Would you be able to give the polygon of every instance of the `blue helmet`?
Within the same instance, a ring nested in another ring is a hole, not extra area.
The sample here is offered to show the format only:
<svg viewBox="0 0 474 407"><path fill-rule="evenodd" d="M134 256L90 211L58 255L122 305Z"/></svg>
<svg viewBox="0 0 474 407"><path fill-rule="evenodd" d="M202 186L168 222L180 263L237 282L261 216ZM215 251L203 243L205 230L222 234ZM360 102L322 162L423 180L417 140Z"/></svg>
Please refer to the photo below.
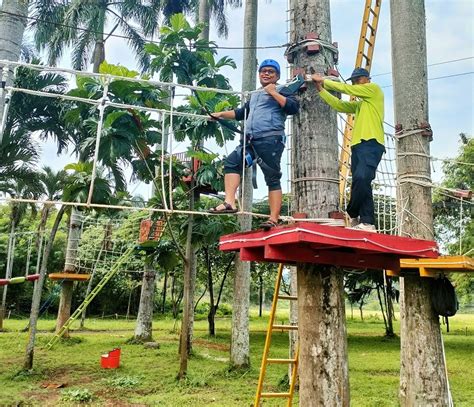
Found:
<svg viewBox="0 0 474 407"><path fill-rule="evenodd" d="M280 66L278 62L272 59L267 59L263 60L259 67L258 71L260 72L261 69L265 67L270 67L275 69L278 75L280 75Z"/></svg>

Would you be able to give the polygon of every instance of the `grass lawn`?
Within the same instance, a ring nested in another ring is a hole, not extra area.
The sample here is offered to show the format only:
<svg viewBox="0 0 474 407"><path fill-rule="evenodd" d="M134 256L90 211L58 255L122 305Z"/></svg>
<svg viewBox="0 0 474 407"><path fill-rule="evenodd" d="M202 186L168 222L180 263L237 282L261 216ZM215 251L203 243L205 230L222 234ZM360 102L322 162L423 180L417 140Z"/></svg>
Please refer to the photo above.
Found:
<svg viewBox="0 0 474 407"><path fill-rule="evenodd" d="M49 332L54 326L53 320L42 320L39 325L40 333L35 358L35 368L31 374L17 374L22 362L28 334L19 332L25 326L26 320L5 320L6 332L0 333L0 405L77 405L79 400L93 398L86 404L118 406L133 405L188 406L251 406L255 393L264 341L267 319L251 317L251 369L245 372L228 372L228 361L230 334L230 319L219 319L216 324L217 338L207 337L207 321L195 322L195 336L194 355L190 360L188 378L179 384L175 379L178 368L178 334L173 320L158 320L154 322L154 338L161 345L159 349L146 349L140 345L129 345L124 342L133 335L134 321L93 319L87 320L88 331L73 332L71 336L77 340L62 342L49 351L41 348L53 335ZM383 322L375 315L363 321L348 319L351 406L396 406L399 376L399 339L384 339ZM447 362L453 398L456 406L474 406L474 400L474 315L459 314L450 320L450 333L444 335ZM121 368L114 370L100 369L100 355L118 346L122 348ZM278 390L279 383L286 373L286 365L270 367L267 376L267 389ZM273 336L272 356L287 357L288 333L278 333ZM268 400L264 405L284 405L282 400ZM64 384L65 388L43 388L47 385Z"/></svg>

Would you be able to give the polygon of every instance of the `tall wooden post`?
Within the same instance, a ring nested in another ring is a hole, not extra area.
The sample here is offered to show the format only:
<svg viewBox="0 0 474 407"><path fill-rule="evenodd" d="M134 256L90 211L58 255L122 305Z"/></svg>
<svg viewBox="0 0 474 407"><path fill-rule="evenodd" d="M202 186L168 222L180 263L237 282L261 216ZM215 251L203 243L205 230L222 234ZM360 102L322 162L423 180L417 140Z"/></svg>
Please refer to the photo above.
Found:
<svg viewBox="0 0 474 407"><path fill-rule="evenodd" d="M249 329L250 276L250 262L241 261L237 254L235 264L233 308L232 321L232 335L230 361L231 365L235 368L247 368L250 364ZM256 55L257 29L258 0L245 0L244 25L244 41L243 60L242 91L254 90L256 86ZM251 211L253 195L251 173L251 169L246 169L244 174L245 180L244 184L245 188L241 195L241 200L245 211ZM246 231L251 229L252 219L250 215L241 215L240 220L241 231Z"/></svg>
<svg viewBox="0 0 474 407"><path fill-rule="evenodd" d="M80 213L76 207L72 207L70 221L65 263L64 272L67 273L77 273L76 264L82 231L82 222ZM73 294L74 282L70 280L66 280L61 283L60 301L57 316L56 329L56 333L59 331L69 318L71 313L72 298ZM67 330L63 337L69 337L69 332Z"/></svg>
<svg viewBox="0 0 474 407"><path fill-rule="evenodd" d="M401 229L402 235L428 239L434 239L431 187L423 185L431 182L428 133L418 133L403 137L404 133L424 126L428 121L428 105L425 14L424 0L391 0L391 20L392 54L395 119L401 130L397 151L400 207L404 210L401 216ZM430 298L430 279L425 279L415 276L401 278L401 348L400 401L403 406L421 405L444 406L450 405L450 399L444 359L442 339L438 317L433 311Z"/></svg>
<svg viewBox="0 0 474 407"><path fill-rule="evenodd" d="M20 17L28 15L28 0L3 0L0 9L0 35L0 60L5 60L18 61L20 54L22 40L24 31L27 24L26 18ZM0 81L5 81L5 83L0 83L0 86L11 86L13 80L12 69L5 72L6 78L3 74L3 66L0 64ZM3 116L6 92L0 89L0 123ZM2 140L2 134L0 131L0 144Z"/></svg>
<svg viewBox="0 0 474 407"><path fill-rule="evenodd" d="M349 392L346 332L342 270L334 266L298 265L297 277L298 297L298 317L300 352L299 372L300 384L300 406L349 406ZM293 154L295 191L295 207L298 212L304 212L310 217L328 217L329 212L338 209L338 184L332 180L338 179L338 151L336 113L320 99L313 85L300 97L301 109L299 114L294 120ZM294 36L293 41L303 39L310 33L316 33L322 41L331 42L330 15L330 0L294 0ZM302 49L296 54L295 66L306 67L308 73L313 72L323 73L333 59L330 52L309 55Z"/></svg>

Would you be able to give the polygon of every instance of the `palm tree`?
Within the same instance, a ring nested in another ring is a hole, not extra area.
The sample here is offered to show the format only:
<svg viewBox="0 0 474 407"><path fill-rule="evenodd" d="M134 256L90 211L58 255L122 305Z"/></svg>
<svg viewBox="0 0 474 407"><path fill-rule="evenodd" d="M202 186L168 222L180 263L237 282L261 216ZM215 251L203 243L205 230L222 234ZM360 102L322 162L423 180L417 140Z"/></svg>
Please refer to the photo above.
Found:
<svg viewBox="0 0 474 407"><path fill-rule="evenodd" d="M5 60L18 61L21 51L21 46L24 30L26 26L26 19L20 17L28 15L28 2L21 0L3 0L3 1L0 7L0 59ZM5 104L4 93L0 92L0 119L3 115ZM12 82L12 75L9 75L6 81L6 85L10 86ZM0 143L2 140L2 134L0 131Z"/></svg>
<svg viewBox="0 0 474 407"><path fill-rule="evenodd" d="M39 174L39 180L42 184L45 198L49 201L57 201L61 199L64 186L65 186L67 175L66 171L62 170L56 172L50 166L45 166L42 168L43 172ZM53 204L44 203L41 215L41 220L38 229L40 235L44 230L47 220L49 216L50 210Z"/></svg>
<svg viewBox="0 0 474 407"><path fill-rule="evenodd" d="M55 65L67 47L72 47L72 64L75 69L84 70L91 60L93 64L93 72L98 72L100 64L105 60L105 43L118 28L128 39L128 43L138 58L139 66L144 70L148 67L149 57L144 53L145 37L153 37L158 27L158 19L161 6L161 0L150 0L146 2L139 0L100 0L95 1L85 0L73 0L66 2L59 2L55 0L36 0L32 6L32 14L37 20L32 24L36 46L39 50L48 49L48 61L51 65ZM109 22L113 27L106 37L105 31Z"/></svg>

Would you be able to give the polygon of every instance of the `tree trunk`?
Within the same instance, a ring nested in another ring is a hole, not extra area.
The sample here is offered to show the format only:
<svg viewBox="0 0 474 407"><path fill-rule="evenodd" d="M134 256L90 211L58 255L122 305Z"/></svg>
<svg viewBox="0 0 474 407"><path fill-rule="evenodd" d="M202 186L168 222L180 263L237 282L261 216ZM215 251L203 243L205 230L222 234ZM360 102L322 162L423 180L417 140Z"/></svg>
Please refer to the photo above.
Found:
<svg viewBox="0 0 474 407"><path fill-rule="evenodd" d="M168 272L166 269L164 272L164 280L163 285L162 300L161 313L164 314L165 312L166 302L167 290Z"/></svg>
<svg viewBox="0 0 474 407"><path fill-rule="evenodd" d="M180 359L180 368L177 378L181 379L185 377L187 373L187 368L188 358L192 349L192 324L194 316L194 296L195 280L196 262L195 249L192 243L192 233L194 221L194 217L191 213L188 218L188 224L186 244L186 258L184 268L184 293L183 314L179 347ZM190 210L194 210L194 194L190 194Z"/></svg>
<svg viewBox="0 0 474 407"><path fill-rule="evenodd" d="M95 44L93 55L93 72L98 74L101 63L105 60L105 45L103 40L97 40Z"/></svg>
<svg viewBox="0 0 474 407"><path fill-rule="evenodd" d="M384 323L384 325L386 333L387 333L388 327L388 325L385 312L383 303L382 298L380 292L380 287L377 283L376 288L376 290L379 303Z"/></svg>
<svg viewBox="0 0 474 407"><path fill-rule="evenodd" d="M259 317L262 317L263 297L263 279L261 273L258 278L259 280Z"/></svg>
<svg viewBox="0 0 474 407"><path fill-rule="evenodd" d="M451 405L452 401L450 396L439 320L432 307L430 296L432 280L413 276L400 278L401 339L400 404L405 405L421 405L442 406ZM393 79L395 119L403 131L419 128L423 123L428 123L428 103L425 10L423 0L391 0L391 22ZM397 145L399 192L399 199L404 210L401 216L402 234L419 238L434 239L431 187L416 182L431 183L429 138L418 134L400 138Z"/></svg>
<svg viewBox="0 0 474 407"><path fill-rule="evenodd" d="M95 33L95 44L92 58L93 66L93 72L98 74L101 63L105 60L105 45L103 35L103 31L105 30L106 22L105 12L106 12L105 6L97 6L100 8L100 12L98 24L101 28L100 32Z"/></svg>
<svg viewBox="0 0 474 407"><path fill-rule="evenodd" d="M131 286L128 298L127 308L126 315L126 320L128 320L130 315L131 307L131 303L133 291L135 287Z"/></svg>
<svg viewBox="0 0 474 407"><path fill-rule="evenodd" d="M11 226L8 243L7 260L5 276L5 279L10 279L12 276L12 269L14 257L15 235L16 223L12 217ZM4 329L3 328L3 321L6 315L6 302L8 285L4 285L2 295L2 300L0 308L0 330Z"/></svg>
<svg viewBox="0 0 474 407"><path fill-rule="evenodd" d="M19 17L28 15L28 0L3 0L0 9L0 60L18 61L20 56L23 35L27 22L26 18ZM0 123L3 115L5 104L5 92L0 89ZM6 86L11 86L13 82L13 69L9 68L7 77L2 77L1 80L6 80ZM2 76L3 65L0 65L0 76ZM2 141L2 135L0 132L0 144Z"/></svg>
<svg viewBox="0 0 474 407"><path fill-rule="evenodd" d="M305 407L326 405L349 406L349 390L346 331L343 286L343 272L339 267L307 264L299 264L297 282L298 290L298 327L300 347L299 369L300 377L300 405ZM298 212L306 213L309 217L328 217L330 212L338 209L339 197L337 184L331 181L338 178L338 157L336 113L320 99L312 85L301 97L301 109L299 115L294 119L293 156L292 161L295 166L295 179L303 178L307 180L295 184L295 207ZM330 16L330 7L329 0L295 0L292 42L303 37L310 32L316 32L322 40L331 43ZM326 59L332 64L334 56L328 52L309 56L302 50L296 55L295 66L308 67L310 72L324 73L327 67Z"/></svg>
<svg viewBox="0 0 474 407"><path fill-rule="evenodd" d="M200 24L204 24L204 26L203 30L200 35L200 39L204 39L208 41L209 41L210 17L210 7L209 0L199 0L198 21Z"/></svg>
<svg viewBox="0 0 474 407"><path fill-rule="evenodd" d="M41 267L40 276L36 283L33 294L29 325L29 338L26 350L23 368L26 370L32 369L33 364L35 340L37 329L37 324L41 301L41 296L45 278L47 271L47 264L58 228L66 207L62 206L58 212L50 234L49 240L44 249Z"/></svg>
<svg viewBox="0 0 474 407"><path fill-rule="evenodd" d="M387 325L386 336L391 337L395 336L393 325L394 314L393 311L393 302L391 294L392 292L392 280L391 278L387 278L384 270L384 278L386 283L385 285L385 289L387 305Z"/></svg>
<svg viewBox="0 0 474 407"><path fill-rule="evenodd" d="M156 271L153 266L153 259L145 259L145 271L143 275L140 301L134 338L136 341L147 342L152 341L152 326L154 302L155 290L155 285Z"/></svg>
<svg viewBox="0 0 474 407"><path fill-rule="evenodd" d="M249 322L250 284L250 262L241 261L238 254L235 259L235 268L233 294L232 330L230 360L231 367L235 369L247 369L250 365ZM244 40L242 86L242 91L249 91L256 89L256 75L257 59L256 55L257 33L258 0L245 0L244 23ZM240 191L242 204L245 211L250 211L252 207L253 196L252 179L251 169L245 169L244 174L244 183L245 189ZM252 220L250 215L240 215L240 231L247 231L251 229Z"/></svg>
<svg viewBox="0 0 474 407"><path fill-rule="evenodd" d="M208 330L210 336L215 336L215 324L214 317L216 312L215 305L214 297L213 282L212 269L209 255L209 251L207 247L203 250L205 250L205 254L207 270L208 287L209 293L209 301L208 324Z"/></svg>
<svg viewBox="0 0 474 407"><path fill-rule="evenodd" d="M67 273L76 273L76 262L81 235L81 221L79 213L75 207L73 207L71 212L70 223L68 238L64 272ZM57 318L56 327L56 334L60 330L65 323L70 317L73 289L74 286L73 281L63 281L61 286L60 301ZM68 329L64 334L63 337L69 337Z"/></svg>

